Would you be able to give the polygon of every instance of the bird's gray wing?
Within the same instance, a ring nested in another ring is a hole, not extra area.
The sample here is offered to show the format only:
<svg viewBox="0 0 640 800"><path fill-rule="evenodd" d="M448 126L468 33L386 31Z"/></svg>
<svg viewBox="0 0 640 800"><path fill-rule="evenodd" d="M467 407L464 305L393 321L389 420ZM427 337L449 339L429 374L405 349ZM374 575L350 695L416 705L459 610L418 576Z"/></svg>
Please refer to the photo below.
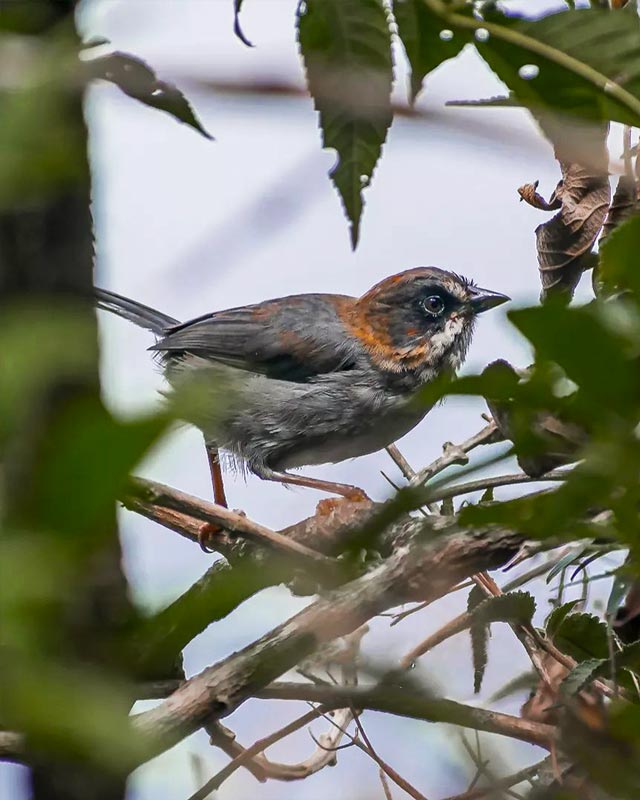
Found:
<svg viewBox="0 0 640 800"><path fill-rule="evenodd" d="M355 301L351 297L331 295L307 294L292 296L206 315L168 329L167 335L150 348L167 358L185 353L189 353L238 368L264 374L270 377L298 382L305 382L319 375L352 368L357 360L358 348L347 332L344 323Z"/></svg>

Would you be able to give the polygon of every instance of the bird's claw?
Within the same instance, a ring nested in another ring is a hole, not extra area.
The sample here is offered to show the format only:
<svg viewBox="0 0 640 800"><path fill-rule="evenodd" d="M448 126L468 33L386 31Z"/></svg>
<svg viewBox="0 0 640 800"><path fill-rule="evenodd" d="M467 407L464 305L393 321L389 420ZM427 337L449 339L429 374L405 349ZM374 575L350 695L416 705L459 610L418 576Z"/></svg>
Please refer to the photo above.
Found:
<svg viewBox="0 0 640 800"><path fill-rule="evenodd" d="M209 541L220 535L223 529L219 526L211 523L204 523L197 532L197 540L202 551L206 553L211 553L215 551L208 546Z"/></svg>

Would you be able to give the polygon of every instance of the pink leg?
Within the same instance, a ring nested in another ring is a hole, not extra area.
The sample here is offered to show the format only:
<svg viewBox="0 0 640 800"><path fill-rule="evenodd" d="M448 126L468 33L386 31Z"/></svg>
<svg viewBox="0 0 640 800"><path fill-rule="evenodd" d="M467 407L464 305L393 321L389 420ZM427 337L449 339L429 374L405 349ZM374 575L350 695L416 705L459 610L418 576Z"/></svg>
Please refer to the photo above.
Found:
<svg viewBox="0 0 640 800"><path fill-rule="evenodd" d="M206 447L214 498L214 502L227 508L228 507L219 457L218 448ZM198 542L201 548L205 552L213 552L207 545L209 540L219 534L223 530L219 526L209 523L204 523L201 527L198 533Z"/></svg>
<svg viewBox="0 0 640 800"><path fill-rule="evenodd" d="M308 488L312 488L332 494L341 496L353 501L364 501L370 499L366 493L361 488L347 484L343 484L285 472L275 472L269 471L262 475L265 479L290 485L302 486Z"/></svg>

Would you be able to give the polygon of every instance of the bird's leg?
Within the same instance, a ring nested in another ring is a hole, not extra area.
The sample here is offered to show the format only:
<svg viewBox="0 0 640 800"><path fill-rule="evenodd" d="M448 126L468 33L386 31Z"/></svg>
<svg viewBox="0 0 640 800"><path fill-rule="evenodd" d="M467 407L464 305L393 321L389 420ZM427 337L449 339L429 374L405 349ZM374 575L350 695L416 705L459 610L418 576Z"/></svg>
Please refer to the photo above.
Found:
<svg viewBox="0 0 640 800"><path fill-rule="evenodd" d="M356 502L369 501L370 499L364 490L358 487L348 484L338 483L286 472L277 472L269 470L270 471L261 472L260 477L276 482L291 485L301 486L314 489L341 496L349 500Z"/></svg>
<svg viewBox="0 0 640 800"><path fill-rule="evenodd" d="M210 473L215 503L226 508L228 507L225 491L218 449L212 446L206 445L206 450ZM198 542L202 550L206 552L212 552L206 544L210 539L221 533L222 529L220 526L209 523L204 523L201 527L198 533Z"/></svg>

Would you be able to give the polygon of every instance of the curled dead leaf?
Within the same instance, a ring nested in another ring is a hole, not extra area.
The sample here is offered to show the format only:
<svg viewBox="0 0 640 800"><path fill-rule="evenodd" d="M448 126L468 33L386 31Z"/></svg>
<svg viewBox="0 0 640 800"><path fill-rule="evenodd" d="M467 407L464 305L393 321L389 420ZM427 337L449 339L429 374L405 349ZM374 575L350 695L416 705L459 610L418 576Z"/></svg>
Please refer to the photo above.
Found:
<svg viewBox="0 0 640 800"><path fill-rule="evenodd" d="M521 200L526 202L530 205L544 211L554 210L560 207L561 203L557 197L555 190L548 203L537 191L539 183L538 179L534 183L526 184L518 188L518 192Z"/></svg>
<svg viewBox="0 0 640 800"><path fill-rule="evenodd" d="M570 300L583 272L593 266L595 260L591 252L609 210L610 192L608 173L608 153L606 144L608 129L606 125L582 125L541 113L537 118L546 135L554 142L555 155L560 165L562 177L548 201L537 192L537 183L519 188L520 197L535 207L545 211L560 209L554 217L536 228L538 262L542 287L541 298L543 302L556 294Z"/></svg>

